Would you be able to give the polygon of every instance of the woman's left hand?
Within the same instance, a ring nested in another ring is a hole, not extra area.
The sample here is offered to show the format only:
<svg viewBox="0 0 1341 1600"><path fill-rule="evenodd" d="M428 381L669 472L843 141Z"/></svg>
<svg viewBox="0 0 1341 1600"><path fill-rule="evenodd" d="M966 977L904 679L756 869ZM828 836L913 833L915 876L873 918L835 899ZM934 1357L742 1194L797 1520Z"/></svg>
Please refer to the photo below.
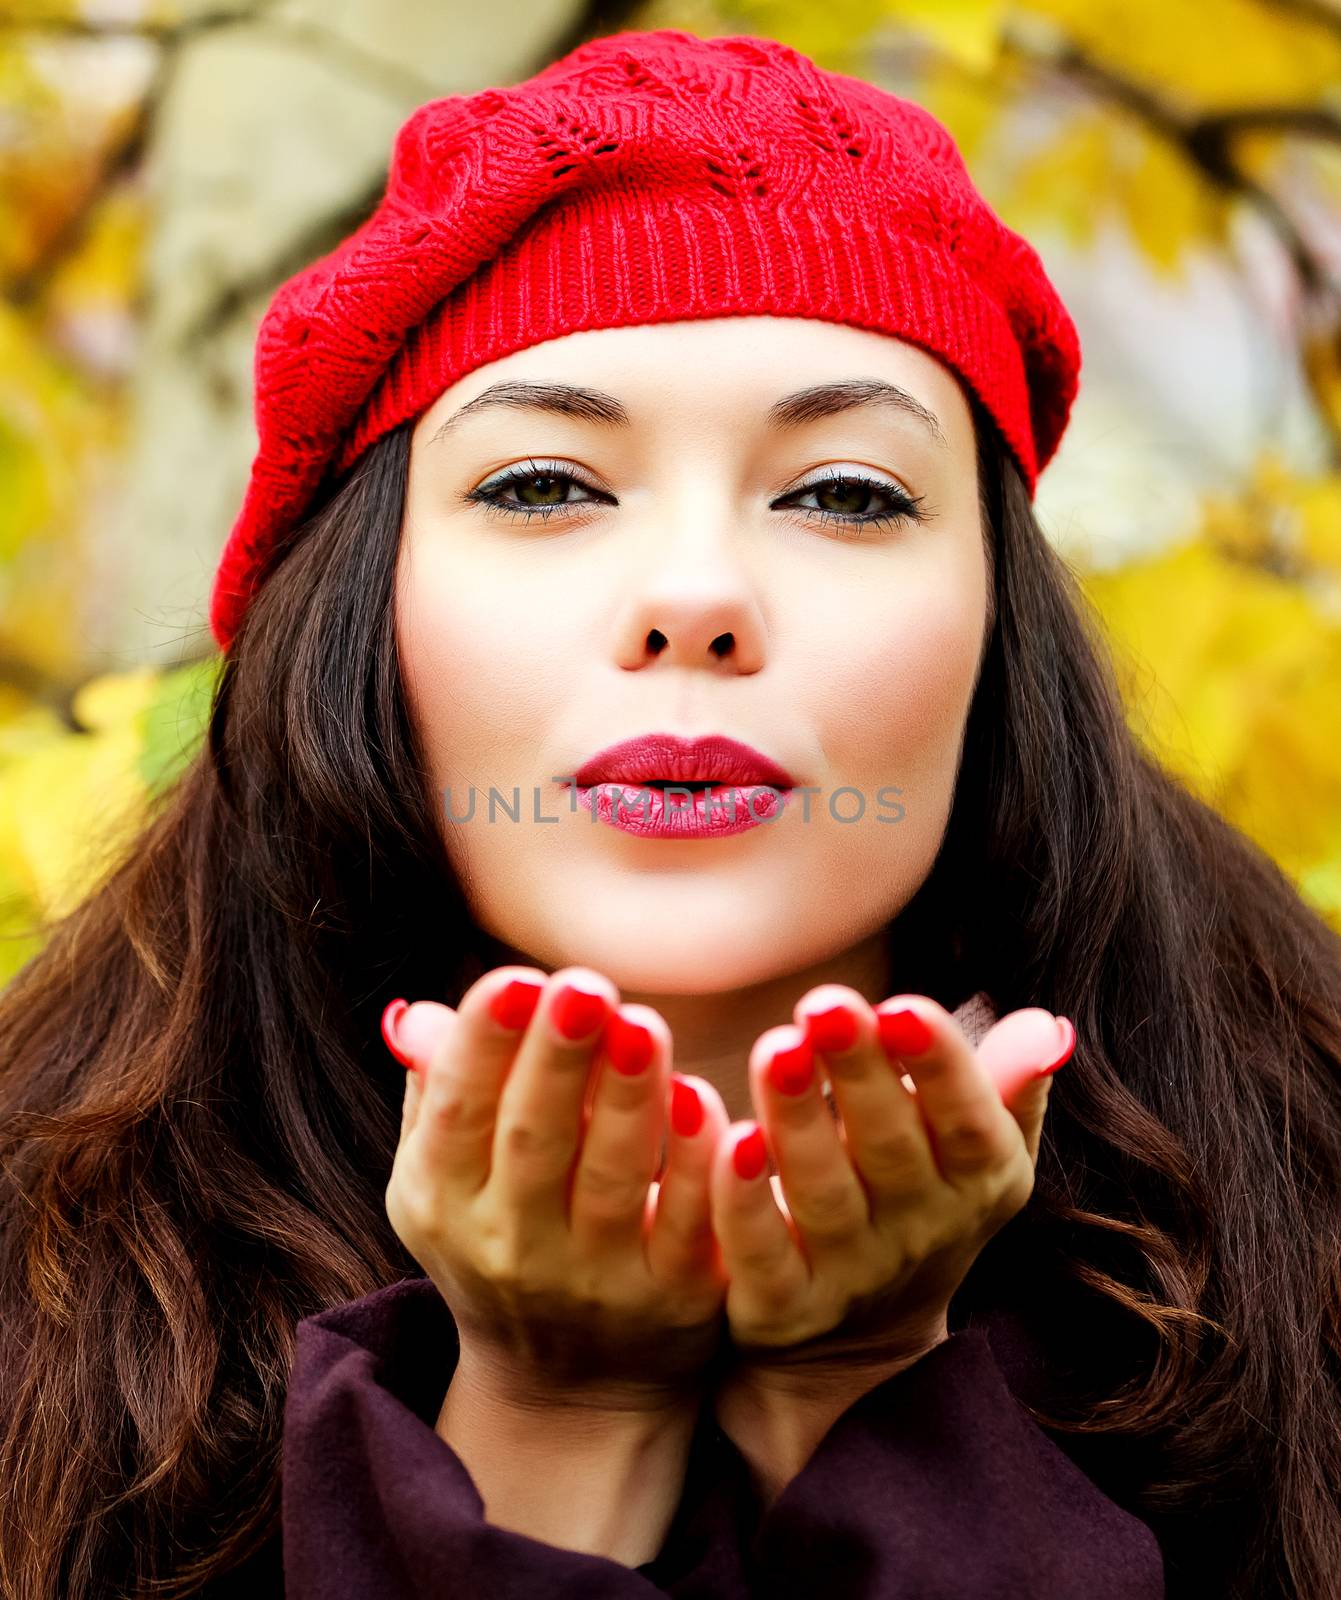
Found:
<svg viewBox="0 0 1341 1600"><path fill-rule="evenodd" d="M813 1381L818 1365L895 1372L946 1338L948 1304L984 1245L1029 1200L1051 1077L1075 1047L1073 1026L1038 1007L1003 1016L974 1049L950 1013L927 996L899 995L873 1008L853 989L827 984L807 992L795 1006L796 1024L771 1028L758 1038L749 1058L750 1086L759 1124L735 1123L719 1143L712 1178L713 1225L729 1281L726 1306L732 1338L749 1368L802 1368ZM820 1065L827 1068L837 1115L829 1109L818 1082ZM777 1168L777 1180L766 1177L769 1154Z"/></svg>

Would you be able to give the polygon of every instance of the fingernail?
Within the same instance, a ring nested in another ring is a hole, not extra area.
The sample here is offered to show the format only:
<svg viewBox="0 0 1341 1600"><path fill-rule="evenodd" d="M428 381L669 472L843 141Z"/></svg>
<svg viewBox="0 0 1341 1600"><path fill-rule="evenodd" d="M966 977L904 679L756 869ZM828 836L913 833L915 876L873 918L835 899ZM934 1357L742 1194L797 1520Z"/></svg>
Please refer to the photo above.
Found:
<svg viewBox="0 0 1341 1600"><path fill-rule="evenodd" d="M814 1076L813 1046L807 1037L797 1045L780 1049L774 1053L767 1069L769 1080L773 1087L781 1093L792 1096L802 1094L810 1085Z"/></svg>
<svg viewBox="0 0 1341 1600"><path fill-rule="evenodd" d="M408 1002L403 998L397 998L390 1001L384 1010L381 1020L381 1033L388 1050L399 1063L408 1068L414 1069L417 1065L413 1057L406 1054L399 1045L396 1038L396 1029L403 1014L408 1008Z"/></svg>
<svg viewBox="0 0 1341 1600"><path fill-rule="evenodd" d="M845 1005L838 1004L824 1011L804 1014L804 1024L806 1033L813 1047L822 1052L843 1052L849 1050L857 1039L859 1030L857 1019Z"/></svg>
<svg viewBox="0 0 1341 1600"><path fill-rule="evenodd" d="M694 1086L674 1076L672 1080L671 1122L673 1130L679 1137L690 1137L697 1133L702 1126L704 1113L700 1096Z"/></svg>
<svg viewBox="0 0 1341 1600"><path fill-rule="evenodd" d="M756 1125L750 1133L739 1140L734 1147L732 1158L736 1173L743 1179L755 1179L763 1170L767 1162L767 1151L762 1130Z"/></svg>
<svg viewBox="0 0 1341 1600"><path fill-rule="evenodd" d="M543 991L543 981L529 978L514 978L491 998L489 1005L490 1014L501 1026L511 1029L521 1029L526 1026L534 1012Z"/></svg>
<svg viewBox="0 0 1341 1600"><path fill-rule="evenodd" d="M557 992L552 1006L551 1017L559 1033L567 1040L574 1041L594 1032L606 1016L607 1004L605 995L588 992L566 982Z"/></svg>
<svg viewBox="0 0 1341 1600"><path fill-rule="evenodd" d="M1038 1069L1036 1076L1040 1077L1048 1075L1055 1071L1069 1059L1074 1050L1076 1039L1075 1028L1068 1018L1058 1016L1057 1021L1064 1042L1060 1052L1055 1059L1048 1064Z"/></svg>
<svg viewBox="0 0 1341 1600"><path fill-rule="evenodd" d="M652 1033L644 1026L628 1019L617 1011L611 1015L606 1028L604 1043L612 1064L622 1075L632 1076L640 1074L652 1059L655 1043Z"/></svg>
<svg viewBox="0 0 1341 1600"><path fill-rule="evenodd" d="M934 1031L918 1012L908 1006L901 1006L889 1011L877 1011L879 1037L887 1054L895 1056L917 1056L929 1049L934 1040Z"/></svg>
<svg viewBox="0 0 1341 1600"><path fill-rule="evenodd" d="M427 1063L433 1056L444 1034L444 1030L454 1025L451 1012L439 1003L431 1001L416 1001L397 1017L395 1024L395 1035L403 1051L417 1063Z"/></svg>

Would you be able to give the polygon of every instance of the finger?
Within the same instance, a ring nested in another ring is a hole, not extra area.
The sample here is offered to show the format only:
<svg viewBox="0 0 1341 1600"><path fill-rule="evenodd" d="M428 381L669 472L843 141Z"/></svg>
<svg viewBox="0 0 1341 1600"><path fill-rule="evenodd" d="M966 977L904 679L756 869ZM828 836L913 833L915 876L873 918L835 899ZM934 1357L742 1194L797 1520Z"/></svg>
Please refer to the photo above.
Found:
<svg viewBox="0 0 1341 1600"><path fill-rule="evenodd" d="M810 1268L794 1234L776 1204L768 1177L768 1153L764 1131L753 1121L731 1123L716 1148L710 1182L713 1228L721 1252L723 1269L729 1281L728 1309L734 1328L747 1328L753 1317L771 1323L790 1305L803 1303L810 1281Z"/></svg>
<svg viewBox="0 0 1341 1600"><path fill-rule="evenodd" d="M938 1168L947 1182L960 1187L975 1185L986 1173L1017 1160L1022 1141L1021 1131L1005 1107L995 1083L949 1012L927 996L899 995L875 1008L882 1044L892 1060L907 1071L916 1085L916 1104L924 1120Z"/></svg>
<svg viewBox="0 0 1341 1600"><path fill-rule="evenodd" d="M530 967L499 967L482 976L462 997L452 1025L445 1027L440 1013L449 1009L430 1002L417 1002L402 1015L396 1035L423 1065L423 1078L414 1129L420 1153L439 1179L462 1193L475 1194L488 1178L495 1121L502 1086L513 1063L526 1014L535 1007L545 981L544 974Z"/></svg>
<svg viewBox="0 0 1341 1600"><path fill-rule="evenodd" d="M403 1145L416 1120L422 1096L421 1078L417 1069L407 1070L400 1128L399 1143Z"/></svg>
<svg viewBox="0 0 1341 1600"><path fill-rule="evenodd" d="M451 1008L434 1001L416 1002L412 1008L403 998L391 1002L384 1011L381 1026L383 1038L392 1054L407 1070L400 1133L401 1144L414 1125L422 1102L423 1084L427 1062L445 1030L456 1024L456 1012Z"/></svg>
<svg viewBox="0 0 1341 1600"><path fill-rule="evenodd" d="M1036 1167L1052 1076L1071 1056L1076 1042L1075 1028L1068 1018L1056 1016L1042 1008L1025 1008L1002 1017L983 1036L977 1048L979 1060L987 1067L1007 1108L1021 1130L1032 1162ZM911 1076L903 1073L901 1081L914 1095L917 1089Z"/></svg>
<svg viewBox="0 0 1341 1600"><path fill-rule="evenodd" d="M1068 1018L1055 1018L1047 1009L1031 1007L1007 1014L991 1027L978 1046L978 1057L994 1080L1007 1108L1022 1130L1032 1163L1036 1164L1052 1074L1069 1059L1075 1047L1075 1030Z"/></svg>
<svg viewBox="0 0 1341 1600"><path fill-rule="evenodd" d="M601 1038L591 1103L569 1195L569 1223L574 1242L591 1251L618 1249L642 1240L646 1221L649 1189L659 1169L671 1051L670 1029L651 1007L625 1003L612 1012Z"/></svg>
<svg viewBox="0 0 1341 1600"><path fill-rule="evenodd" d="M490 1182L504 1206L540 1208L566 1219L569 1181L582 1138L586 1099L594 1056L608 1018L620 1002L618 992L611 980L591 968L571 966L553 973L518 1050L499 1099Z"/></svg>
<svg viewBox="0 0 1341 1600"><path fill-rule="evenodd" d="M1032 1166L1037 1167L1041 1138L1052 1081L1051 1074L1040 1074L1021 1089L1008 1109L1020 1127Z"/></svg>
<svg viewBox="0 0 1341 1600"><path fill-rule="evenodd" d="M940 1177L925 1124L914 1095L903 1082L880 1041L876 1012L855 989L828 983L808 992L798 1003L794 1015L816 1047L827 1070L833 1098L842 1122L842 1136L850 1157L873 1203L884 1207L925 1193Z"/></svg>
<svg viewBox="0 0 1341 1600"><path fill-rule="evenodd" d="M749 1066L750 1091L775 1162L789 1213L813 1266L823 1251L848 1247L870 1223L870 1205L836 1124L821 1096L813 1046L802 1026L780 1025L761 1034L750 1051Z"/></svg>
<svg viewBox="0 0 1341 1600"><path fill-rule="evenodd" d="M714 1155L730 1124L728 1115L717 1088L701 1077L672 1074L666 1165L657 1189L656 1203L647 1243L647 1259L654 1278L662 1282L681 1281L699 1272L723 1276L718 1245L712 1228L711 1183Z"/></svg>

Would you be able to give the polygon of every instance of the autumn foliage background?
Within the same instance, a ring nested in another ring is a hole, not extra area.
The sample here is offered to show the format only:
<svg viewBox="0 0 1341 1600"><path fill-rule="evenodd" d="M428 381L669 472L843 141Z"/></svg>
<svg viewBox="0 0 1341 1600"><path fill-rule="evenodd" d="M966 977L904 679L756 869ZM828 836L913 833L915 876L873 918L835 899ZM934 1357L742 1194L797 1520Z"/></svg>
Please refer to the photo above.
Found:
<svg viewBox="0 0 1341 1600"><path fill-rule="evenodd" d="M950 129L988 203L1036 246L1078 325L1085 357L1080 394L1061 451L1041 477L1036 503L1046 531L1080 573L1118 662L1133 728L1173 769L1279 861L1309 900L1341 931L1341 0L760 0L587 6L544 0L183 0L175 6L131 0L0 4L0 985L42 945L46 927L90 889L198 745L219 658L206 624L210 576L240 500L252 454L251 357L256 325L277 283L345 236L375 205L396 127L423 100L521 80L592 34L651 27L767 35L924 104Z"/></svg>

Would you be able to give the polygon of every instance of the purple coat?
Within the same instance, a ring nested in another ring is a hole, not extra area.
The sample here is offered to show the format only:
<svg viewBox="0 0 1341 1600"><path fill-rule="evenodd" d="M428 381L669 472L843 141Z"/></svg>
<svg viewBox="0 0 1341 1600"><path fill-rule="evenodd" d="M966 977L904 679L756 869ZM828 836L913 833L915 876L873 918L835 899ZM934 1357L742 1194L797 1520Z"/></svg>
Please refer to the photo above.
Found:
<svg viewBox="0 0 1341 1600"><path fill-rule="evenodd" d="M281 1549L253 1564L237 1593L251 1600L377 1600L648 1600L664 1594L683 1600L793 1600L820 1595L867 1600L1166 1600L1162 1549L1150 1527L1107 1495L1023 1409L1015 1394L1034 1392L1041 1376L1032 1340L1008 1312L954 1325L949 1339L857 1400L834 1424L806 1465L762 1516L744 1460L704 1406L694 1436L682 1498L658 1557L637 1569L491 1526L466 1466L433 1429L459 1348L452 1316L430 1279L414 1276L301 1321L284 1416Z"/></svg>

